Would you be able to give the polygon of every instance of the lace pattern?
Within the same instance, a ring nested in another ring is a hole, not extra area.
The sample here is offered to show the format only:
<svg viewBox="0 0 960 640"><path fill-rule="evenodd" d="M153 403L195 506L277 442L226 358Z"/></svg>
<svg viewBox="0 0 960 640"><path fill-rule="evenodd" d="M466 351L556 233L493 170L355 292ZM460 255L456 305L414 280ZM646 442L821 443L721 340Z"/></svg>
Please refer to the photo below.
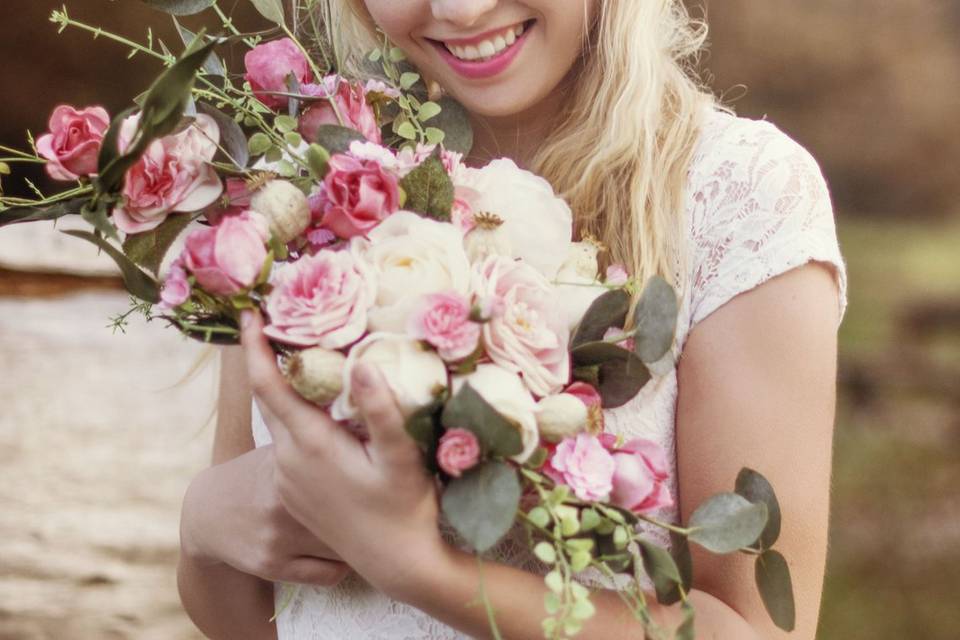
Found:
<svg viewBox="0 0 960 640"><path fill-rule="evenodd" d="M690 223L690 286L681 299L677 341L672 356L675 363L691 328L731 298L812 259L831 264L838 286L838 301L841 319L846 307L846 274L837 239L828 191L816 162L804 149L770 123L741 118L713 110L706 117L689 173L685 212ZM467 640L465 636L416 609L387 598L354 575L334 588L302 587L278 620L279 640ZM654 379L624 406L604 412L608 431L626 436L647 438L663 446L673 466L668 488L677 505L676 460L674 433L677 390L676 370L670 366L666 373ZM542 575L544 567L529 553L522 528L518 527L493 551L498 560ZM258 447L269 442L269 435L254 404L253 432ZM617 588L597 573L583 572L581 581L594 587ZM669 547L669 537L663 530L647 526L640 530L656 543ZM663 509L657 516L666 522L678 522L677 507Z"/></svg>

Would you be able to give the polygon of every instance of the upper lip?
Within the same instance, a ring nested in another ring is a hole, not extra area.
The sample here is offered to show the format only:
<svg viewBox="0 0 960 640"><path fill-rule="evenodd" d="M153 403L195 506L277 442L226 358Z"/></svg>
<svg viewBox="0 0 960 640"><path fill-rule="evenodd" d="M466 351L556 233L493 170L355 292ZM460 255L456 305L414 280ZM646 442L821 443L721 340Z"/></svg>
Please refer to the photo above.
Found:
<svg viewBox="0 0 960 640"><path fill-rule="evenodd" d="M512 23L471 36L460 38L427 38L436 42L440 42L446 45L461 46L475 45L503 33L508 29L514 28L525 23L527 21L518 21Z"/></svg>

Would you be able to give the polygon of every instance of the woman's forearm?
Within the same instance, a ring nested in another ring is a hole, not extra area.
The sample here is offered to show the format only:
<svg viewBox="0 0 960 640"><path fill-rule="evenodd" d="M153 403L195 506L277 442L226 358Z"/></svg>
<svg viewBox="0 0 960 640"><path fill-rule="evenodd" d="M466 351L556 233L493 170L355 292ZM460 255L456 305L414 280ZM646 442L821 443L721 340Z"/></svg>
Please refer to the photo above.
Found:
<svg viewBox="0 0 960 640"><path fill-rule="evenodd" d="M277 636L275 626L270 620L274 611L273 584L241 572L223 563L212 564L199 562L186 553L181 553L177 573L179 594L184 608L196 626L211 640L275 640Z"/></svg>
<svg viewBox="0 0 960 640"><path fill-rule="evenodd" d="M501 636L513 640L539 640L543 638L544 598L547 590L541 577L510 566L489 562L479 565L474 556L450 548L445 557L414 572L414 581L398 597L460 631L477 638L492 638L487 611L478 598L481 572L486 596L492 607ZM742 616L718 599L705 592L694 590L688 595L696 611L696 637L747 640L759 637L756 631ZM642 627L615 592L602 590L590 596L597 613L585 623L580 638L644 639ZM648 600L651 616L656 623L669 630L675 629L683 619L679 606L661 606L651 596Z"/></svg>

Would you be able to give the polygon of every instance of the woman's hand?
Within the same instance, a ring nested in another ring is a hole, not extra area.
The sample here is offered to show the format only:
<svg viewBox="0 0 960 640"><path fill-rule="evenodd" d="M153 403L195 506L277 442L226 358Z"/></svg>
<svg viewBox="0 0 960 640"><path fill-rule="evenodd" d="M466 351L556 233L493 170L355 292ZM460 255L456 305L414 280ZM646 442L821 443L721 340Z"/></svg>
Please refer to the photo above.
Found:
<svg viewBox="0 0 960 640"><path fill-rule="evenodd" d="M185 495L181 525L182 549L200 564L224 563L238 570L266 580L332 586L344 578L350 570L327 546L287 512L279 500L274 484L274 451L272 445L253 450L230 461L207 469L194 479Z"/></svg>
<svg viewBox="0 0 960 640"><path fill-rule="evenodd" d="M413 571L421 571L448 549L439 534L437 492L433 479L424 468L420 450L404 429L404 419L386 382L375 367L355 366L352 392L371 438L362 443L316 406L302 399L286 382L277 368L275 355L263 335L260 315L249 311L243 316L243 341L250 383L274 442L276 463L274 477L280 499L289 512L374 586L389 595L399 595Z"/></svg>

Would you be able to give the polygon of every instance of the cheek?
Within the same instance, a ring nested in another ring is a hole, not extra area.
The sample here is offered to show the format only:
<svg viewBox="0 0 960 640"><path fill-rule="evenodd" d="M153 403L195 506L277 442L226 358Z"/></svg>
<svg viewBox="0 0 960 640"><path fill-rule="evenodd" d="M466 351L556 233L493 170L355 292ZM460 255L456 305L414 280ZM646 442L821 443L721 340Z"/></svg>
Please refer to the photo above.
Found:
<svg viewBox="0 0 960 640"><path fill-rule="evenodd" d="M365 7L376 24L388 37L391 41L405 49L410 42L410 34L422 19L423 11L429 12L429 0L364 0Z"/></svg>

